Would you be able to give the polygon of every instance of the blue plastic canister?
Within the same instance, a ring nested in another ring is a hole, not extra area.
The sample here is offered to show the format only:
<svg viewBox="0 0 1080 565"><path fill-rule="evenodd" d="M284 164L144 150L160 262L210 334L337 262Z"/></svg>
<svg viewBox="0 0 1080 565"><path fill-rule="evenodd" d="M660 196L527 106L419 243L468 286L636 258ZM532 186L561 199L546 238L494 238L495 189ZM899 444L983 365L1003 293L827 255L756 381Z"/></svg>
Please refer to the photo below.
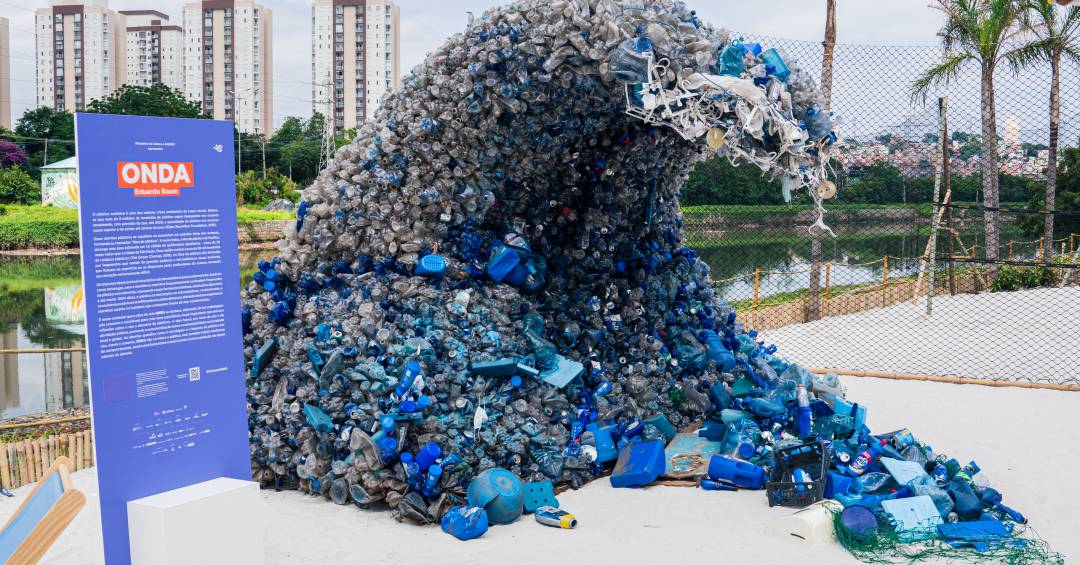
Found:
<svg viewBox="0 0 1080 565"><path fill-rule="evenodd" d="M501 246L495 252L487 265L487 272L491 279L497 282L501 282L519 265L521 258L517 252L505 246Z"/></svg>
<svg viewBox="0 0 1080 565"><path fill-rule="evenodd" d="M708 477L715 480L724 480L734 483L742 488L753 489L759 489L763 487L765 482L765 471L762 467L721 455L714 455L709 462Z"/></svg>
<svg viewBox="0 0 1080 565"><path fill-rule="evenodd" d="M612 432L616 431L616 426L603 426L596 422L587 425L585 428L593 434L597 455L596 463L603 463L617 459L618 451L612 437Z"/></svg>
<svg viewBox="0 0 1080 565"><path fill-rule="evenodd" d="M824 491L824 497L832 499L837 494L847 494L850 484L855 480L851 477L835 471L829 471L827 475Z"/></svg>
<svg viewBox="0 0 1080 565"><path fill-rule="evenodd" d="M610 478L612 486L616 488L633 488L645 486L653 482L665 471L666 465L664 450L664 443L660 439L624 446L620 451L617 461Z"/></svg>

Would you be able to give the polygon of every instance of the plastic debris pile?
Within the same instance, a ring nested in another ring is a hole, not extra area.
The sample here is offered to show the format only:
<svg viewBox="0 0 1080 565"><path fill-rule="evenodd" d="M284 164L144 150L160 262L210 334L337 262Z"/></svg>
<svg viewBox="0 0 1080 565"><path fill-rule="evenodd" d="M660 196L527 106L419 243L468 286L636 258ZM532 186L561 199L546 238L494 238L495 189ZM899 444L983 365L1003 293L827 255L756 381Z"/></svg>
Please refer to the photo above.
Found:
<svg viewBox="0 0 1080 565"><path fill-rule="evenodd" d="M757 340L710 288L708 266L683 244L678 192L692 163L712 152L752 163L781 177L786 191L806 187L819 203L836 190L825 179L826 164L836 136L817 89L797 63L778 51L746 43L697 19L681 1L555 0L522 2L487 12L426 58L307 190L274 261L264 262L244 290L244 331L249 370L251 453L255 478L264 485L318 493L339 504L386 505L400 519L430 524L451 515L466 530L487 521L501 523L487 499L471 496L473 477L496 468L528 484L551 482L576 487L614 468L611 481L625 487L647 484L665 469L664 450L679 429L703 421L717 449L742 458L720 460L704 488L768 487L771 503L791 504L821 496L833 457L847 450L850 469L863 464L858 497L882 488L872 460L887 452L852 414L826 399L820 384ZM791 447L791 465L766 468L754 464ZM808 424L831 444L798 443ZM818 472L798 462L817 456ZM853 432L839 443L836 432L845 425ZM808 406L801 401L807 391L817 396Z"/></svg>

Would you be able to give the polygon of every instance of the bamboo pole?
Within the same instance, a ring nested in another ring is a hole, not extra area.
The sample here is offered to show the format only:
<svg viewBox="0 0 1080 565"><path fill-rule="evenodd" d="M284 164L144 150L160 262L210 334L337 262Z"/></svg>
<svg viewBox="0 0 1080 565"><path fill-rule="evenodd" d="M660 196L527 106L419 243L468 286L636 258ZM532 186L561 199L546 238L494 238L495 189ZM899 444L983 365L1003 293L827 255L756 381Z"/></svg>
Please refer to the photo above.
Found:
<svg viewBox="0 0 1080 565"><path fill-rule="evenodd" d="M1037 258L1041 258L1044 254L1044 241L1045 237L1040 237L1039 242L1039 249L1037 252Z"/></svg>
<svg viewBox="0 0 1080 565"><path fill-rule="evenodd" d="M83 445L83 437L81 433L75 433L76 456L74 460L76 470L83 470L82 462L84 446Z"/></svg>
<svg viewBox="0 0 1080 565"><path fill-rule="evenodd" d="M30 479L30 470L26 456L25 447L25 443L19 443L16 448L19 461L19 467L21 479L21 484L26 484Z"/></svg>
<svg viewBox="0 0 1080 565"><path fill-rule="evenodd" d="M0 485L7 489L11 489L14 488L11 480L11 471L9 461L8 451L5 446L0 452Z"/></svg>
<svg viewBox="0 0 1080 565"><path fill-rule="evenodd" d="M1009 246L1008 259L1011 260L1013 259L1013 255L1014 241L1010 239Z"/></svg>
<svg viewBox="0 0 1080 565"><path fill-rule="evenodd" d="M85 416L81 416L66 418L19 423L0 425L0 431L12 429L16 429L25 427L53 425L80 421L89 420L91 416L87 415Z"/></svg>
<svg viewBox="0 0 1080 565"><path fill-rule="evenodd" d="M30 482L35 482L40 479L40 471L37 467L37 464L33 455L33 442L29 440L25 440L27 462L29 469L29 474Z"/></svg>
<svg viewBox="0 0 1080 565"><path fill-rule="evenodd" d="M824 374L829 373L848 376L859 377L880 378L898 380L937 382L953 384L968 384L1004 388L1012 387L1017 388L1040 389L1063 391L1080 392L1080 385L1055 384L1047 383L1036 383L1025 381L1013 381L1009 380L1001 381L964 377L917 374L898 373L875 371L852 370L835 368L810 368L809 371L816 374Z"/></svg>
<svg viewBox="0 0 1080 565"><path fill-rule="evenodd" d="M39 464L39 468L42 474L49 469L50 465L46 461L47 457L46 440L37 440L35 443L35 450L36 458Z"/></svg>
<svg viewBox="0 0 1080 565"><path fill-rule="evenodd" d="M19 479L19 470L16 449L13 444L6 444L7 458L9 462L12 484L12 488L22 484Z"/></svg>
<svg viewBox="0 0 1080 565"><path fill-rule="evenodd" d="M76 352L83 352L87 350L84 346L80 348L49 348L27 349L0 349L0 354L32 354L53 353Z"/></svg>

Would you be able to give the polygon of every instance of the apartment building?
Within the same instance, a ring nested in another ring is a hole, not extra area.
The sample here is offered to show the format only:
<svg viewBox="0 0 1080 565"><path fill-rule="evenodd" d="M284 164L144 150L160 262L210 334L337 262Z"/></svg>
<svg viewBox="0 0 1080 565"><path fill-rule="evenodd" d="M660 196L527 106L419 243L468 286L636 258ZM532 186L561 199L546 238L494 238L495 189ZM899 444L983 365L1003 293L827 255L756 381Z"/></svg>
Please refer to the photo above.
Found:
<svg viewBox="0 0 1080 565"><path fill-rule="evenodd" d="M382 96L400 84L399 45L399 7L390 0L314 0L312 4L312 86L313 110L324 114L339 134L345 129L357 127L372 117Z"/></svg>
<svg viewBox="0 0 1080 565"><path fill-rule="evenodd" d="M217 119L233 119L240 131L268 135L273 132L272 13L262 5L248 0L203 0L185 5L183 22L184 44L184 89L189 99L202 105L203 109Z"/></svg>
<svg viewBox="0 0 1080 565"><path fill-rule="evenodd" d="M132 85L149 86L160 83L178 90L184 90L183 33L181 26L170 24L168 15L156 10L130 10L120 12L126 19L126 75L125 82Z"/></svg>
<svg viewBox="0 0 1080 565"><path fill-rule="evenodd" d="M0 128L11 130L12 127L11 116L10 46L9 23L8 18L0 17Z"/></svg>
<svg viewBox="0 0 1080 565"><path fill-rule="evenodd" d="M91 100L107 96L126 79L125 22L123 15L108 8L107 0L52 0L49 7L35 10L36 59L36 98L39 106L50 106L58 110L76 111L85 107Z"/></svg>

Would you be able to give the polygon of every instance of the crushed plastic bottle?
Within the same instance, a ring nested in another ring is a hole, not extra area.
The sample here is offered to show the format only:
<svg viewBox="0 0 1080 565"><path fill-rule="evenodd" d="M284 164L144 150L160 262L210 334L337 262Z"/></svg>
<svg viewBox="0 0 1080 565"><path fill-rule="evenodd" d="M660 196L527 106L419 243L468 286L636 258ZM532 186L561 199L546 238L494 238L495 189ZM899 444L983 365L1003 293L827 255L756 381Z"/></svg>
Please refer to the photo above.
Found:
<svg viewBox="0 0 1080 565"><path fill-rule="evenodd" d="M551 2L528 0L488 10L426 57L308 187L273 261L266 261L243 290L253 478L265 485L291 484L305 492L363 506L385 503L399 519L433 524L449 509L448 494L482 469L502 467L525 480L580 485L604 471L587 427L596 422L619 445L662 437L654 421L679 430L727 407L786 426L784 399L757 396L736 400L735 382L768 389L788 365L756 343L711 286L708 266L685 244L678 200L683 177L707 152L705 130L690 138L673 126L629 115L631 105L663 95L641 87L654 77L668 84L690 77L714 76L722 47L732 44L729 34L697 18L681 1L655 0L637 11L611 2ZM813 175L825 165L825 153L808 152L795 118L823 99L807 73L789 58L785 100L775 99L746 72L724 77L724 96L700 98L723 118L721 155L750 161L763 168ZM506 374L478 374L474 366L510 359ZM762 122L737 108L751 103L771 117ZM753 46L743 53L754 68L767 52ZM590 390L593 404L579 407L578 390ZM760 430L743 448L762 447ZM439 446L441 456L426 454L428 445Z"/></svg>

